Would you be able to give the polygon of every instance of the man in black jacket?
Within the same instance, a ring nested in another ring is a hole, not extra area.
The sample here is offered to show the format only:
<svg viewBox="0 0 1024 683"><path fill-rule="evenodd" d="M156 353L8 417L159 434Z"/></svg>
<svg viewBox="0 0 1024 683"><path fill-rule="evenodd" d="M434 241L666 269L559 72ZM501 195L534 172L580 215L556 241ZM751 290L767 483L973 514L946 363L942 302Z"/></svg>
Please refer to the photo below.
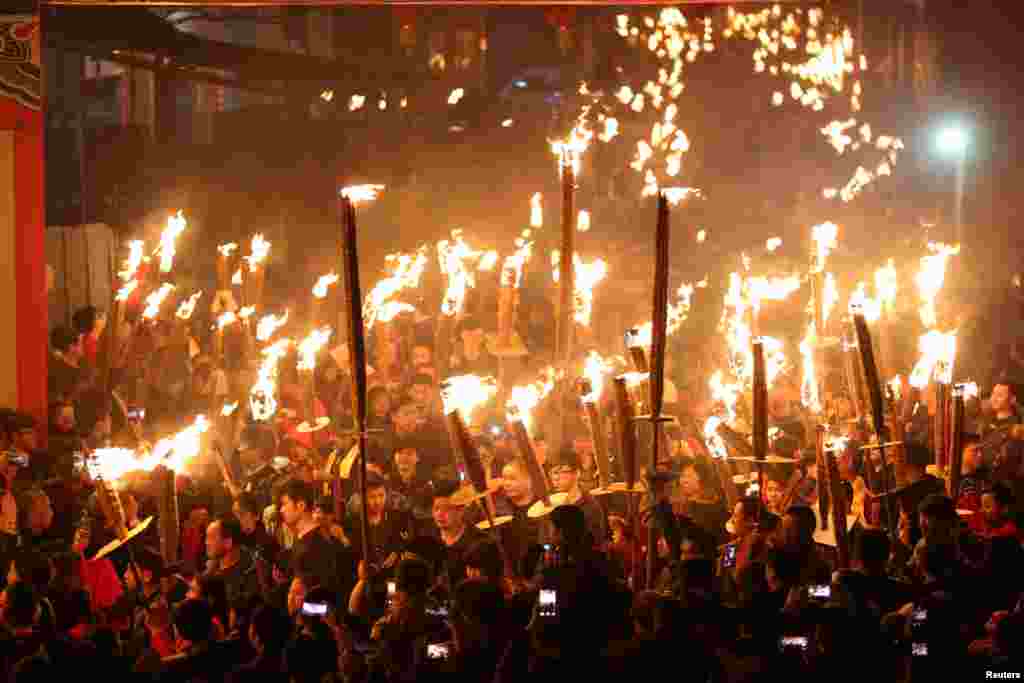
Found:
<svg viewBox="0 0 1024 683"><path fill-rule="evenodd" d="M209 560L208 574L223 577L226 586L228 602L232 604L246 600L260 592L256 560L249 548L244 546L241 526L235 517L224 516L216 520L207 527L206 536L206 547Z"/></svg>

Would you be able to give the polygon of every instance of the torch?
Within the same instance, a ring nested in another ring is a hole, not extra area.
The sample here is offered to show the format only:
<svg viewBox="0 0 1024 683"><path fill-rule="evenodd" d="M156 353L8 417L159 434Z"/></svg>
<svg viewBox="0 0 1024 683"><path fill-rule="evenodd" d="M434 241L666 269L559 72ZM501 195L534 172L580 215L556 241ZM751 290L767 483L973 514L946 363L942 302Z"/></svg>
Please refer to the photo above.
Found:
<svg viewBox="0 0 1024 683"><path fill-rule="evenodd" d="M322 313L321 309L328 292L328 287L339 281L339 277L336 273L332 272L320 277L317 281L312 290L313 299L311 303L310 324L315 327L319 325L322 317Z"/></svg>
<svg viewBox="0 0 1024 683"><path fill-rule="evenodd" d="M760 494L763 500L765 493L765 486L762 463L767 459L768 446L767 383L763 341L757 337L752 343L753 357L753 445L754 457L758 464L758 482Z"/></svg>
<svg viewBox="0 0 1024 683"><path fill-rule="evenodd" d="M265 276L266 260L270 250L271 244L265 240L262 233L253 236L251 243L251 253L246 259L248 266L248 275L245 279L245 303L260 308L262 303Z"/></svg>
<svg viewBox="0 0 1024 683"><path fill-rule="evenodd" d="M550 493L553 487L549 481L546 471L541 467L532 441L527 430L520 409L513 405L509 405L507 412L507 421L521 456L525 461L533 489L545 501L545 505L549 506L548 502Z"/></svg>
<svg viewBox="0 0 1024 683"><path fill-rule="evenodd" d="M362 552L364 561L370 562L366 482L367 474L367 436L366 429L367 407L367 386L365 344L362 299L359 274L355 204L359 200L373 200L382 186L371 185L345 188L341 192L339 208L341 214L344 260L344 286L349 304L348 317L348 345L353 402L353 414L360 458L361 528Z"/></svg>
<svg viewBox="0 0 1024 683"><path fill-rule="evenodd" d="M883 397L877 367L875 363L871 337L863 312L854 312L853 316L858 348L859 349L869 397L873 423L881 464L881 482L884 494L889 492L888 470L885 452L886 430ZM892 525L896 515L892 509L892 496L887 495L883 504L886 517L886 524L891 538L895 537L896 528Z"/></svg>
<svg viewBox="0 0 1024 683"><path fill-rule="evenodd" d="M949 454L949 461L948 494L951 499L956 502L962 476L961 472L964 435L966 386L962 384L953 385L951 405L951 444Z"/></svg>
<svg viewBox="0 0 1024 683"><path fill-rule="evenodd" d="M231 292L231 259L232 253L238 249L238 243L227 243L217 247L218 254L216 263L218 282L218 290Z"/></svg>
<svg viewBox="0 0 1024 683"><path fill-rule="evenodd" d="M234 312L226 311L218 316L216 321L215 338L215 354L219 361L223 364L224 352L224 344L225 328L230 325L237 322L238 318Z"/></svg>
<svg viewBox="0 0 1024 683"><path fill-rule="evenodd" d="M599 487L603 489L609 486L611 482L610 473L610 463L607 436L600 414L598 406L599 394L596 390L593 379L584 377L580 381L580 395L587 417L589 427L594 445L594 449L599 481Z"/></svg>
<svg viewBox="0 0 1024 683"><path fill-rule="evenodd" d="M330 418L325 416L320 418L316 418L316 372L317 356L332 334L332 328L324 327L314 331L300 343L298 348L299 360L297 368L304 378L307 418L305 422L299 425L298 430L302 433L313 433L326 427L330 423Z"/></svg>
<svg viewBox="0 0 1024 683"><path fill-rule="evenodd" d="M152 476L157 492L157 516L159 527L160 550L165 562L172 563L178 561L180 523L179 522L179 504L176 486L176 476L174 470L160 464L152 471Z"/></svg>
<svg viewBox="0 0 1024 683"><path fill-rule="evenodd" d="M565 374L556 391L556 412L551 444L552 448L561 449L565 437L568 417L565 410L566 402L566 382L570 381L569 374L575 306L575 270L574 265L576 224L577 216L575 208L576 174L570 153L563 153L560 160L562 199L561 242L558 270L559 274L559 284L558 315L556 319L556 363L560 365Z"/></svg>
<svg viewBox="0 0 1024 683"><path fill-rule="evenodd" d="M847 531L847 504L845 492L840 478L837 461L838 454L834 448L830 453L824 447L825 426L819 425L817 429L816 445L820 443L826 467L825 472L819 471L819 479L823 476L827 478L832 517L837 551L837 565L840 570L848 569L850 565L849 541Z"/></svg>

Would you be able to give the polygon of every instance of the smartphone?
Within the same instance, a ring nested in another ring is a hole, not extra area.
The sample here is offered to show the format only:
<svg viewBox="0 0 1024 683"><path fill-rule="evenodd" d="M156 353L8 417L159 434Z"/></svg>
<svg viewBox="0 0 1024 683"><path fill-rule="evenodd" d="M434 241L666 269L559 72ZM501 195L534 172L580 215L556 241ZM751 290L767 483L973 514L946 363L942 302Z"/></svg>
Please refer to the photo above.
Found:
<svg viewBox="0 0 1024 683"><path fill-rule="evenodd" d="M329 610L328 604L324 602L304 602L301 610L303 615L310 616L325 616Z"/></svg>
<svg viewBox="0 0 1024 683"><path fill-rule="evenodd" d="M722 568L730 568L736 566L737 545L734 543L725 545L722 561Z"/></svg>
<svg viewBox="0 0 1024 683"><path fill-rule="evenodd" d="M444 660L449 659L450 653L450 643L436 643L427 645L427 659Z"/></svg>
<svg viewBox="0 0 1024 683"><path fill-rule="evenodd" d="M780 650L793 649L798 649L805 652L808 648L808 637L804 636L781 636L779 640L779 646Z"/></svg>
<svg viewBox="0 0 1024 683"><path fill-rule="evenodd" d="M395 594L397 590L397 586L395 581L387 581L387 594L389 598Z"/></svg>
<svg viewBox="0 0 1024 683"><path fill-rule="evenodd" d="M912 622L916 624L920 624L926 621L927 617L927 609L923 608L914 608L911 614Z"/></svg>
<svg viewBox="0 0 1024 683"><path fill-rule="evenodd" d="M927 643L923 643L913 642L912 645L912 656L928 656L928 647Z"/></svg>
<svg viewBox="0 0 1024 683"><path fill-rule="evenodd" d="M813 599L822 600L822 599L827 600L831 598L831 586L827 584L817 584L815 585L810 585L807 590L809 598Z"/></svg>
<svg viewBox="0 0 1024 683"><path fill-rule="evenodd" d="M544 617L553 617L557 616L557 591L552 589L540 589L539 596L538 615Z"/></svg>

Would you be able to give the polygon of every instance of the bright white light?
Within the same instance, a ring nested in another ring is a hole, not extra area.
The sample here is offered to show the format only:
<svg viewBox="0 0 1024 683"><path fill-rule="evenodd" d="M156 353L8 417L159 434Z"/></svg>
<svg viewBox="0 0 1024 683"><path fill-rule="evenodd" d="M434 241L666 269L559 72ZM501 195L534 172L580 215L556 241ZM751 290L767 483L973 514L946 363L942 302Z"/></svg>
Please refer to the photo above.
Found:
<svg viewBox="0 0 1024 683"><path fill-rule="evenodd" d="M963 128L956 126L951 126L940 131L938 135L937 142L939 150L945 154L956 155L963 154L969 143L967 132Z"/></svg>

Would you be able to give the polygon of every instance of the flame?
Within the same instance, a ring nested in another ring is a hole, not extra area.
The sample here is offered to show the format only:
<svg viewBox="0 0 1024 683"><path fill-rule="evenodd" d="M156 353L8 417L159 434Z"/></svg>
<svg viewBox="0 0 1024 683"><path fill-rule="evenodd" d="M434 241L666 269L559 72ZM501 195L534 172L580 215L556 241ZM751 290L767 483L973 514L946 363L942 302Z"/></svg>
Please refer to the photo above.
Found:
<svg viewBox="0 0 1024 683"><path fill-rule="evenodd" d="M178 308L176 313L176 317L182 320L190 320L198 301L202 294L202 291L198 291L192 295L186 300L181 303Z"/></svg>
<svg viewBox="0 0 1024 683"><path fill-rule="evenodd" d="M871 322L877 321L881 315L882 305L880 301L870 298L867 294L866 285L863 281L857 283L855 290L851 294L848 306L851 313L863 313L866 321Z"/></svg>
<svg viewBox="0 0 1024 683"><path fill-rule="evenodd" d="M120 288L115 296L115 300L121 302L126 301L138 287L138 281L133 279L129 281Z"/></svg>
<svg viewBox="0 0 1024 683"><path fill-rule="evenodd" d="M935 299L943 284L947 262L951 256L959 254L960 250L959 244L954 246L941 243L928 243L928 250L932 253L921 258L921 268L917 274L915 279L922 305L919 311L922 322L926 328L931 329L937 325Z"/></svg>
<svg viewBox="0 0 1024 683"><path fill-rule="evenodd" d="M232 285L241 286L243 283L243 272L240 266L235 272L232 277L231 282Z"/></svg>
<svg viewBox="0 0 1024 683"><path fill-rule="evenodd" d="M465 93L463 88L457 88L452 90L449 96L447 101L449 105L455 105L461 100Z"/></svg>
<svg viewBox="0 0 1024 683"><path fill-rule="evenodd" d="M902 388L902 378L900 375L896 375L893 379L888 382L888 386L894 400L899 401L901 400Z"/></svg>
<svg viewBox="0 0 1024 683"><path fill-rule="evenodd" d="M376 200L379 192L383 190L385 186L380 184L362 184L364 185L349 186L342 189L340 193L342 197L348 198L354 204Z"/></svg>
<svg viewBox="0 0 1024 683"><path fill-rule="evenodd" d="M684 282L677 291L677 301L668 303L666 322L666 335L675 334L687 318L690 309L695 286ZM653 339L653 323L649 321L634 327L631 337L631 342L643 347L650 347Z"/></svg>
<svg viewBox="0 0 1024 683"><path fill-rule="evenodd" d="M234 403L229 404L225 403L221 411L221 416L226 417L233 415L239 406L239 402L235 401Z"/></svg>
<svg viewBox="0 0 1024 683"><path fill-rule="evenodd" d="M153 292L146 297L146 306L142 314L142 318L153 320L159 313L160 307L170 293L175 289L174 285L167 283L163 283L159 289Z"/></svg>
<svg viewBox="0 0 1024 683"><path fill-rule="evenodd" d="M365 96L358 94L354 94L350 97L349 104L349 111L355 111L360 109L364 106L366 98Z"/></svg>
<svg viewBox="0 0 1024 683"><path fill-rule="evenodd" d="M281 316L270 315L266 315L261 318L257 324L256 339L261 342L265 342L269 340L271 336L287 322L289 314L287 310Z"/></svg>
<svg viewBox="0 0 1024 683"><path fill-rule="evenodd" d="M477 271L482 272L491 272L497 263L498 257L498 253L495 249L482 253L477 265Z"/></svg>
<svg viewBox="0 0 1024 683"><path fill-rule="evenodd" d="M176 240L187 227L187 223L181 211L180 211L168 218L166 227L161 234L160 243L154 254L159 253L161 258L160 263L160 268L161 272L166 273L171 270L176 251L175 244Z"/></svg>
<svg viewBox="0 0 1024 683"><path fill-rule="evenodd" d="M238 311L238 318L243 321L247 321L255 312L257 308L253 305L249 305L242 308Z"/></svg>
<svg viewBox="0 0 1024 683"><path fill-rule="evenodd" d="M762 277L751 277L746 280L750 303L754 310L759 310L761 302L766 300L779 301L784 300L801 287L801 279L797 274L789 276L774 276L770 278Z"/></svg>
<svg viewBox="0 0 1024 683"><path fill-rule="evenodd" d="M275 396L279 361L287 352L292 343L291 339L281 339L260 351L264 357L258 370L257 380L250 389L250 407L254 421L262 422L268 420L276 413L278 405Z"/></svg>
<svg viewBox="0 0 1024 683"><path fill-rule="evenodd" d="M681 187L667 187L660 190L665 196L670 205L676 206L682 201L692 196L701 197L701 190L697 188Z"/></svg>
<svg viewBox="0 0 1024 683"><path fill-rule="evenodd" d="M313 296L316 298L321 299L326 297L328 287L338 282L339 280L339 274L332 272L319 277L312 290Z"/></svg>
<svg viewBox="0 0 1024 683"><path fill-rule="evenodd" d="M898 290L898 276L894 265L894 261L891 257L887 263L887 265L876 270L874 275L875 279L875 287L882 309L890 313L894 312L896 298Z"/></svg>
<svg viewBox="0 0 1024 683"><path fill-rule="evenodd" d="M729 352L730 368L734 377L747 387L751 384L753 373L753 335L747 319L748 311L754 315L759 309L761 300L783 300L800 286L799 276L765 278L761 277L744 279L736 272L730 274L729 287L725 296L725 305L720 328L724 331ZM769 388L780 373L786 369L787 363L781 341L771 337L761 337L765 358L766 380Z"/></svg>
<svg viewBox="0 0 1024 683"><path fill-rule="evenodd" d="M532 423L532 413L539 403L549 395L554 388L557 374L553 367L548 367L541 374L540 379L528 385L522 386L516 386L511 389L506 405L507 413L507 419L511 421L521 421L529 434Z"/></svg>
<svg viewBox="0 0 1024 683"><path fill-rule="evenodd" d="M129 255L124 264L124 270L118 272L118 276L126 283L135 279L138 270L144 259L144 243L140 240L135 240L128 243L129 251Z"/></svg>
<svg viewBox="0 0 1024 683"><path fill-rule="evenodd" d="M704 424L703 434L705 442L712 458L726 458L728 454L728 450L724 441L717 431L722 422L722 418L715 416L710 416Z"/></svg>
<svg viewBox="0 0 1024 683"><path fill-rule="evenodd" d="M977 383L972 381L962 384L960 388L965 399L977 398L979 395L979 389Z"/></svg>
<svg viewBox="0 0 1024 683"><path fill-rule="evenodd" d="M226 311L218 316L216 320L216 330L221 331L228 326L237 322L238 318L234 312L230 311Z"/></svg>
<svg viewBox="0 0 1024 683"><path fill-rule="evenodd" d="M503 264L502 281L502 286L511 286L518 289L521 285L523 269L526 263L531 259L533 242L530 238L531 230L524 230L521 236L515 240L516 251L510 256L506 257Z"/></svg>
<svg viewBox="0 0 1024 683"><path fill-rule="evenodd" d="M782 244L782 239L778 237L774 237L768 239L766 243L766 249L770 252L775 252Z"/></svg>
<svg viewBox="0 0 1024 683"><path fill-rule="evenodd" d="M592 350L588 355L584 362L583 375L589 382L591 391L582 397L583 403L597 403L600 399L603 392L604 382L604 375L611 371L610 365L597 352Z"/></svg>
<svg viewBox="0 0 1024 683"><path fill-rule="evenodd" d="M266 260L270 250L271 244L265 240L262 232L253 236L250 249L251 253L246 259L251 270L255 270L262 263Z"/></svg>
<svg viewBox="0 0 1024 683"><path fill-rule="evenodd" d="M316 364L316 357L319 352L327 342L332 334L332 327L326 326L315 330L300 342L298 348L299 361L298 359L297 369L301 371L314 371Z"/></svg>
<svg viewBox="0 0 1024 683"><path fill-rule="evenodd" d="M402 290L417 288L428 260L426 245L413 254L404 253L388 255L385 260L385 269L391 273L377 283L367 296L362 309L367 328L371 328L378 319L385 323L401 312L415 310L411 305L388 301Z"/></svg>
<svg viewBox="0 0 1024 683"><path fill-rule="evenodd" d="M238 249L238 243L228 243L218 246L218 251L221 255L225 257L229 257L234 251Z"/></svg>
<svg viewBox="0 0 1024 683"><path fill-rule="evenodd" d="M826 261L829 253L837 247L838 226L831 222L826 222L812 227L812 239L815 244L814 260L813 272L820 272L824 270Z"/></svg>
<svg viewBox="0 0 1024 683"><path fill-rule="evenodd" d="M732 422L736 420L736 406L740 395L742 391L742 387L739 383L725 382L723 371L719 370L712 375L709 381L709 386L712 398L715 402L722 404L726 411L728 416L728 421Z"/></svg>
<svg viewBox="0 0 1024 683"><path fill-rule="evenodd" d="M442 240L436 245L441 273L447 277L447 287L441 307L442 314L449 317L460 314L463 309L467 292L476 285L474 273L469 266L469 262L477 262L477 270L489 270L488 263L492 268L497 258L497 252L483 252L472 249L464 239L462 231L458 229L451 231L451 240Z"/></svg>
<svg viewBox="0 0 1024 683"><path fill-rule="evenodd" d="M578 213L577 226L577 230L580 232L588 232L591 226L590 213L588 210L581 209Z"/></svg>
<svg viewBox="0 0 1024 683"><path fill-rule="evenodd" d="M475 375L462 375L449 378L442 383L441 393L445 414L449 414L458 410L467 422L471 421L473 411L493 398L497 392L497 381L493 376L483 377Z"/></svg>
<svg viewBox="0 0 1024 683"><path fill-rule="evenodd" d="M593 306L593 288L607 276L608 268L607 263L601 258L589 263L583 263L578 253L574 253L574 320L581 325L589 326L591 321ZM560 251L552 251L553 278L556 284L560 281Z"/></svg>
<svg viewBox="0 0 1024 683"><path fill-rule="evenodd" d="M199 414L193 424L172 436L158 441L151 450L138 453L130 449L116 448L102 448L95 451L92 465L90 469L94 475L107 481L114 481L131 472L149 472L161 464L175 471L183 471L190 461L199 455L201 448L201 435L209 430L209 423L205 416Z"/></svg>
<svg viewBox="0 0 1024 683"><path fill-rule="evenodd" d="M943 333L932 329L919 339L919 349L921 356L910 375L910 385L921 390L926 387L930 380L934 378L936 382L947 384L951 383L956 352L957 332Z"/></svg>
<svg viewBox="0 0 1024 683"><path fill-rule="evenodd" d="M530 200L531 211L530 218L530 224L532 228L539 228L543 226L543 208L541 203L542 199L542 194L538 192L533 194Z"/></svg>
<svg viewBox="0 0 1024 683"><path fill-rule="evenodd" d="M798 347L802 358L801 404L813 414L820 414L822 410L819 393L815 361L816 334L813 319L808 324L806 335Z"/></svg>
<svg viewBox="0 0 1024 683"><path fill-rule="evenodd" d="M571 164L575 176L579 177L581 158L593 137L593 133L589 128L582 115L577 124L570 132L569 136L564 140L550 142L552 150L560 159L560 168Z"/></svg>

